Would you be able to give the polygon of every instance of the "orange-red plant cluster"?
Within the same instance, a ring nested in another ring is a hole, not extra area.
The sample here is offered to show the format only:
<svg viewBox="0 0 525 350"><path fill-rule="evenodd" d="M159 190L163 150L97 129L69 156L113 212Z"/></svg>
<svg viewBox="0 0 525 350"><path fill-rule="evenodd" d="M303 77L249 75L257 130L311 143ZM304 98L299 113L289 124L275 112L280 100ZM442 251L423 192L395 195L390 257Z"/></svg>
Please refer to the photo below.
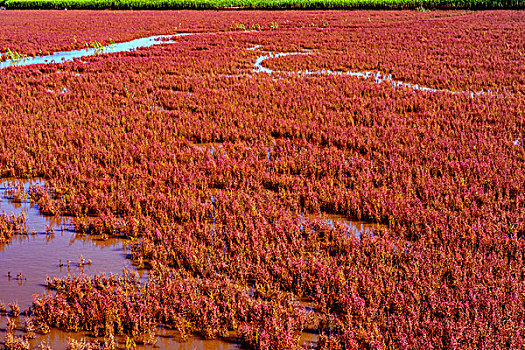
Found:
<svg viewBox="0 0 525 350"><path fill-rule="evenodd" d="M131 276L76 277L51 283L57 292L34 301L34 318L40 326L89 331L97 335L124 334L147 343L157 324L175 328L184 336L196 331L206 337L218 337L235 330L248 347L267 349L300 347L299 332L308 327L319 333L319 349L519 348L524 346L525 284L525 97L525 19L519 11L467 13L365 12L321 12L289 13L169 13L170 21L194 20L196 35L181 37L174 43L128 53L90 57L67 64L10 68L0 71L0 134L0 175L45 178L49 187L31 190L31 196L48 213L71 215L78 231L130 238L132 260L151 271L148 283ZM420 91L370 79L331 74L297 75L296 71L379 71L400 80L442 90L438 92ZM311 219L311 213L330 213L379 224L377 230L355 237L342 223ZM275 70L273 74L253 71L256 59L267 52L300 52L305 54L270 59L263 64ZM263 27L249 33L229 25L249 20ZM104 35L115 38L125 29L108 29ZM136 15L121 14L123 27ZM62 40L53 47L68 47ZM313 311L301 305L313 303Z"/></svg>
<svg viewBox="0 0 525 350"><path fill-rule="evenodd" d="M0 216L0 244L6 243L10 241L13 236L19 234L28 234L27 228L25 224L25 217L23 214L17 215L11 213L7 215L4 211Z"/></svg>

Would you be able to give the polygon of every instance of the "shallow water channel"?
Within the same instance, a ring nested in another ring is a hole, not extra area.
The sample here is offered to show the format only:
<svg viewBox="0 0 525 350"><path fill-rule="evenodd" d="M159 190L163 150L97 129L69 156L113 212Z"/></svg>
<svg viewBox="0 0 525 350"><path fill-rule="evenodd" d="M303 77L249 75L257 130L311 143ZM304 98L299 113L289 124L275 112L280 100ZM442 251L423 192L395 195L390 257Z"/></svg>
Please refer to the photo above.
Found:
<svg viewBox="0 0 525 350"><path fill-rule="evenodd" d="M80 58L100 54L111 53L126 52L138 49L142 47L148 47L173 41L177 37L192 35L189 33L179 33L181 34L169 35L160 35L136 39L131 41L102 46L95 43L91 44L96 47L91 47L83 49L68 51L57 52L46 56L26 57L18 59L10 59L0 63L0 69L15 66L25 66L39 64L61 63L64 62L72 61L76 58Z"/></svg>
<svg viewBox="0 0 525 350"><path fill-rule="evenodd" d="M308 77L315 76L347 76L374 81L375 83L380 84L384 82L389 83L395 88L404 88L415 91L431 92L433 93L442 92L454 94L466 94L472 97L479 95L487 95L491 96L497 92L490 90L485 91L483 90L475 92L473 91L453 91L445 89L437 89L416 84L393 79L392 75L383 74L379 71L336 71L324 69L320 70L289 71L273 70L263 66L263 62L272 59L283 57L301 55L311 55L312 51L303 51L301 52L286 52L274 53L270 52L260 56L256 59L253 70L254 73L279 74ZM251 50L256 50L258 47L248 49Z"/></svg>
<svg viewBox="0 0 525 350"><path fill-rule="evenodd" d="M304 225L305 218L308 218L310 222L313 221L320 221L325 223L331 228L335 228L336 224L343 226L349 234L353 234L356 238L360 239L363 234L368 235L373 235L375 231L379 231L383 229L388 229L385 225L380 224L361 221L351 219L342 215L325 213L310 213L301 215L301 226Z"/></svg>
<svg viewBox="0 0 525 350"><path fill-rule="evenodd" d="M378 84L385 82L389 83L395 88L404 88L415 91L432 92L432 93L441 92L456 94L466 94L472 97L480 95L487 95L491 96L498 93L490 90L472 91L453 91L445 89L437 89L416 84L393 79L391 75L382 74L380 71L343 71L321 70L287 71L273 70L263 66L263 62L272 59L289 56L298 55L312 55L311 51L306 50L301 52L262 53L257 57L252 70L255 74L260 73L271 74L283 74L293 76L302 76L306 77L315 76L348 76L357 78L370 80ZM186 36L198 34L196 33L179 33L172 35L159 35L141 38L126 42L116 43L104 46L98 43L91 43L91 47L77 50L56 52L48 56L25 57L14 59L9 59L0 63L0 69L9 67L68 62L78 58L109 53L128 52L139 49L167 43L173 43L176 38ZM251 51L263 51L261 45L257 45L245 49ZM237 77L240 75L231 75L231 77ZM248 73L245 77L252 77ZM246 31L243 33L251 33L251 31Z"/></svg>

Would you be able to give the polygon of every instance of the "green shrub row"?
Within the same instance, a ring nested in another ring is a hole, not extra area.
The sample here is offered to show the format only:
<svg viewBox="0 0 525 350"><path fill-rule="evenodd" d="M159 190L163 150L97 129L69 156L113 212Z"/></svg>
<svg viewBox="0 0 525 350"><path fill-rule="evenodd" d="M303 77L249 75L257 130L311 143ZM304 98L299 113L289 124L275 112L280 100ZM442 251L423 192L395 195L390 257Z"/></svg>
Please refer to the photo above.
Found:
<svg viewBox="0 0 525 350"><path fill-rule="evenodd" d="M256 9L416 9L420 8L433 9L453 9L457 8L468 9L525 9L525 0L0 0L0 6L4 6L9 9L129 9L219 9L235 8Z"/></svg>

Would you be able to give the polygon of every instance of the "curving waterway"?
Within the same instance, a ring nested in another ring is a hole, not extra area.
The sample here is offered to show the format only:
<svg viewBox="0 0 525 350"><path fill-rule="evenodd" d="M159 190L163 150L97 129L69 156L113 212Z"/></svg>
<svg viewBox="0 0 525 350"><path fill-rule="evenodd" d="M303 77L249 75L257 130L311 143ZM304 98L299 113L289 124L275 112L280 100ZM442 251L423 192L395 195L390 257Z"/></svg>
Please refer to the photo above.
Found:
<svg viewBox="0 0 525 350"><path fill-rule="evenodd" d="M175 38L190 35L190 33L179 33L181 34L169 35L160 35L141 38L126 42L112 44L105 46L68 51L57 52L46 56L26 57L18 59L10 59L0 63L0 69L9 67L34 65L39 64L43 64L60 63L74 61L74 59L79 58L102 54L112 53L127 52L146 47L173 42Z"/></svg>
<svg viewBox="0 0 525 350"><path fill-rule="evenodd" d="M482 95L487 95L492 96L499 92L490 90L472 91L453 91L445 89L437 89L408 82L393 79L391 75L384 74L379 71L342 71L324 70L284 71L271 69L263 66L264 62L270 59L274 59L294 55L311 55L312 51L304 51L302 52L284 52L274 53L270 52L261 54L257 57L253 67L253 73L278 74L285 74L291 76L321 76L325 75L332 76L353 77L370 80L379 84L384 82L390 84L395 88L404 88L419 91L437 93L465 94L472 97ZM198 34L202 35L206 33L180 33L172 35L159 35L136 39L126 42L116 43L104 46L68 51L57 52L47 56L27 57L16 59L10 59L0 63L0 69L11 67L68 62L74 61L74 59L96 55L111 53L128 52L141 48L145 48L162 44L173 44L176 38ZM250 51L261 51L261 45L256 45L246 49ZM246 31L245 33L252 33L252 31ZM207 33L215 35L219 33Z"/></svg>
<svg viewBox="0 0 525 350"><path fill-rule="evenodd" d="M273 53L271 52L260 56L256 59L253 70L254 73L279 74L285 74L293 76L320 76L324 75L333 76L348 76L371 80L379 84L384 82L389 83L396 88L405 88L417 91L432 92L436 93L441 92L455 94L467 94L473 97L477 95L492 95L496 92L489 90L486 91L482 90L477 92L469 91L453 91L445 89L437 89L416 84L401 81L393 79L391 75L387 75L383 74L379 71L344 71L322 70L283 71L279 70L273 70L263 66L263 62L272 59L289 56L298 55L309 55L313 53L309 51L305 51L303 52L287 52ZM255 50L253 47L248 50Z"/></svg>

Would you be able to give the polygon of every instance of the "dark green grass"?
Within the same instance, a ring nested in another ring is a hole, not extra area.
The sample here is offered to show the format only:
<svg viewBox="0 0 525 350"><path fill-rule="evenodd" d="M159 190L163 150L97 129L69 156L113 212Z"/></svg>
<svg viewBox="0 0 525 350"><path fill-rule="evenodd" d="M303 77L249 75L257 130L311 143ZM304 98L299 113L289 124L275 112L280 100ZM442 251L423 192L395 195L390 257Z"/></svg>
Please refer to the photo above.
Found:
<svg viewBox="0 0 525 350"><path fill-rule="evenodd" d="M525 0L0 0L0 5L10 9L134 9L217 9L234 8L257 9L521 9L525 8Z"/></svg>

